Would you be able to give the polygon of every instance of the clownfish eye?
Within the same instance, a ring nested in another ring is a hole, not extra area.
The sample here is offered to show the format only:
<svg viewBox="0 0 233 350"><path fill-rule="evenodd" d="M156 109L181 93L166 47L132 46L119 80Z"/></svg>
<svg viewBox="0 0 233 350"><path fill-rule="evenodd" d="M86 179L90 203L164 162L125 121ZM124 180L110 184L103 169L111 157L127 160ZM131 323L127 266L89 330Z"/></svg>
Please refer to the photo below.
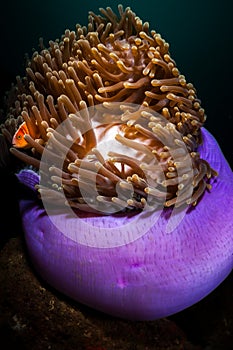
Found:
<svg viewBox="0 0 233 350"><path fill-rule="evenodd" d="M23 137L21 135L17 135L17 139L19 140Z"/></svg>

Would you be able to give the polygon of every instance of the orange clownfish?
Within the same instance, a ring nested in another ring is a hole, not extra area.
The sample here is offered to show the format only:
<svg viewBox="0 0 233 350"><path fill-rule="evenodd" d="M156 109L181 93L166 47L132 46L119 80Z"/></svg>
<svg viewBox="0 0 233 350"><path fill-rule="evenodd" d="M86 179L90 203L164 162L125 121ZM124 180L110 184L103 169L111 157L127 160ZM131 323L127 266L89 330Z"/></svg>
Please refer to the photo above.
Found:
<svg viewBox="0 0 233 350"><path fill-rule="evenodd" d="M28 142L24 139L24 135L26 135L26 134L31 136L34 138L38 137L38 135L32 135L32 133L30 133L28 128L26 122L23 122L19 127L15 133L13 137L12 142L13 146L17 148L25 148L28 146Z"/></svg>

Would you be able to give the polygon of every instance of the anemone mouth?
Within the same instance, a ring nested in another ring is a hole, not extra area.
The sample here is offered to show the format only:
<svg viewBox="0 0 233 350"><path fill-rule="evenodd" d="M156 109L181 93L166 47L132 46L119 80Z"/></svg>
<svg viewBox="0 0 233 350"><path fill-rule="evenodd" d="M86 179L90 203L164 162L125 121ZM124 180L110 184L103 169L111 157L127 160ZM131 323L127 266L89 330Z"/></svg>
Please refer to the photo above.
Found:
<svg viewBox="0 0 233 350"><path fill-rule="evenodd" d="M205 190L210 188L209 179L217 174L204 159L200 159L197 149L201 142L200 129L206 118L193 85L186 82L185 78L179 71L169 52L169 46L156 31L150 30L147 22L143 23L130 9L118 5L119 14L115 14L110 8L100 9L102 16L90 12L87 27L76 26L76 32L67 30L60 40L49 41L49 49L42 46L41 51L34 53L26 69L26 78L17 78L17 84L12 91L14 103L9 101L9 109L6 122L1 126L3 135L11 144L14 133L22 120L26 123L28 134L23 136L29 146L25 149L12 148L11 153L24 162L40 169L46 162L47 170L40 172L45 180L39 185L39 191L48 193L46 198L54 200L55 192L59 203L59 192L64 191L67 203L73 207L90 211L90 202L94 199L106 206L113 202L119 209L140 209L161 203L166 206L189 204L195 205ZM117 149L110 149L104 157L98 145L117 140ZM46 161L41 162L46 149ZM121 196L117 195L121 188Z"/></svg>

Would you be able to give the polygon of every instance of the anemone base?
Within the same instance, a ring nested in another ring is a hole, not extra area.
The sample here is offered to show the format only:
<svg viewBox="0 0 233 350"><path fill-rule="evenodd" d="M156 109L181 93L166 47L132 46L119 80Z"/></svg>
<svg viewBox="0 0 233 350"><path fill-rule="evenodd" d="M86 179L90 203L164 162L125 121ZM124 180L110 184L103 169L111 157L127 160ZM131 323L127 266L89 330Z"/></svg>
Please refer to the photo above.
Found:
<svg viewBox="0 0 233 350"><path fill-rule="evenodd" d="M52 348L59 350L70 350L76 348L83 350L127 350L133 348L139 350L168 349L179 350L183 347L187 350L199 350L208 347L214 350L225 349L231 349L233 338L231 327L233 323L233 310L232 297L233 279L231 275L210 295L199 303L172 317L148 322L134 322L118 319L99 312L72 301L44 283L32 268L25 249L25 245L21 237L17 237L10 240L0 253L0 328L1 340L6 349L29 349L38 350Z"/></svg>

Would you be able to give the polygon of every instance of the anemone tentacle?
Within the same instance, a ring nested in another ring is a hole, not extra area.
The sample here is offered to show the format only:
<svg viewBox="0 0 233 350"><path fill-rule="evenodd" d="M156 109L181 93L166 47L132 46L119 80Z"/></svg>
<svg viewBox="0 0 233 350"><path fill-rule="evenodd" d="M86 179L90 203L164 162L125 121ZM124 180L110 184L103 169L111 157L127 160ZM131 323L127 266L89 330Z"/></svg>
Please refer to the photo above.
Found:
<svg viewBox="0 0 233 350"><path fill-rule="evenodd" d="M90 12L87 27L76 25L76 31L66 30L60 40L50 41L48 49L41 44L41 51L34 53L26 69L26 77L17 79L17 84L13 90L17 98L10 105L6 122L1 127L2 132L8 142L10 142L19 125L19 121L24 120L30 132L24 137L30 150L10 149L13 154L24 162L39 168L41 156L49 140L56 152L66 152L61 178L56 177L54 173L56 166L51 164L53 170L49 181L54 191L63 189L70 206L82 208L83 204L81 188L94 185L89 179L96 173L95 163L104 157L96 154L95 150L100 142L105 140L107 132L112 131L112 136L122 145L141 153L132 161L122 154L113 154L102 160L97 181L99 200L114 201L117 194L115 187L117 182L124 181L133 186L135 194L132 198L124 197L124 207L132 208L143 207L148 203L148 195L154 197L158 202L165 192L164 206L191 204L195 205L205 189L210 189L209 179L217 174L204 159L200 158L196 148L201 144L201 134L200 129L206 118L205 113L196 94L193 84L186 82L185 76L180 73L169 51L169 44L154 30L150 30L148 22L144 22L128 7L124 10L120 4L116 15L110 8L100 9L101 15ZM152 179L146 166L142 160L145 154L150 154L161 169L156 174L163 171L164 178L157 177L151 186ZM103 106L103 114L108 115L105 125L94 126L95 113L90 114L88 108ZM79 176L80 160L85 158L86 175ZM55 129L65 121L67 129L60 134ZM193 176L189 173L186 153L191 161ZM68 138L74 140L70 148L65 148ZM191 196L188 190L192 186ZM116 103L120 104L117 111ZM52 189L48 188L49 194Z"/></svg>

